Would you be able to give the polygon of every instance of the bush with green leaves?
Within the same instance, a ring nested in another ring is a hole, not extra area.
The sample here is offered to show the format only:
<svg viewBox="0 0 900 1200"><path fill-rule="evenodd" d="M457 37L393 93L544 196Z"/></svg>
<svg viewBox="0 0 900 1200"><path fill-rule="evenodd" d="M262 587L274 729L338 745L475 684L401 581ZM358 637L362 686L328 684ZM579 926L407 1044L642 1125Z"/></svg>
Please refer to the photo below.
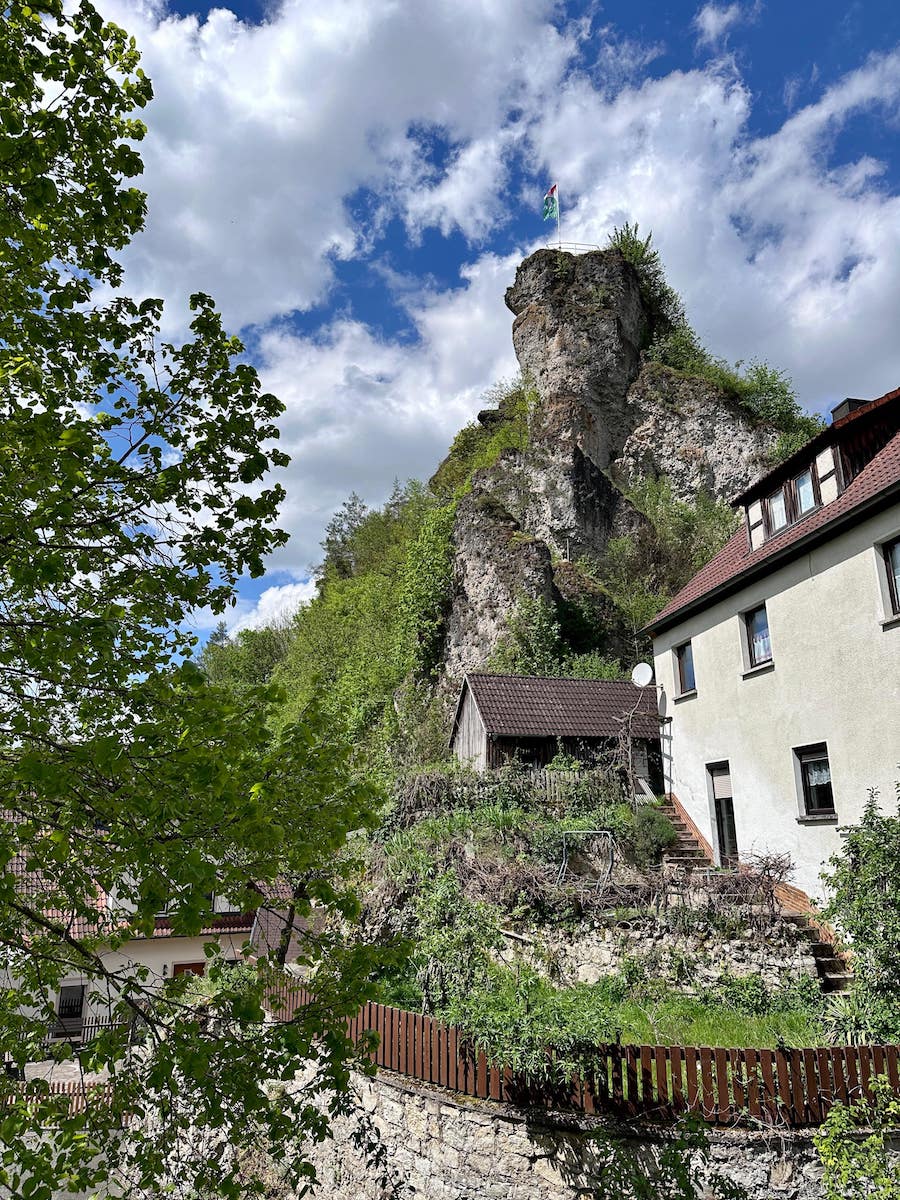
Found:
<svg viewBox="0 0 900 1200"><path fill-rule="evenodd" d="M635 811L623 837L631 858L637 866L648 866L659 862L662 852L673 843L677 835L674 825L666 815L650 804L642 804Z"/></svg>
<svg viewBox="0 0 900 1200"><path fill-rule="evenodd" d="M900 1156L894 1147L896 1131L900 1124L900 1101L886 1077L878 1076L872 1082L872 1100L860 1099L849 1105L838 1103L831 1107L822 1126L814 1135L815 1146L822 1164L825 1200L895 1200L900 1194Z"/></svg>
<svg viewBox="0 0 900 1200"><path fill-rule="evenodd" d="M645 237L640 236L639 224L626 222L622 227L615 227L609 236L607 244L609 248L618 249L637 272L642 296L650 316L651 328L667 332L687 328L683 302L680 296L667 282L665 270L659 251L652 243L653 237L652 230Z"/></svg>
<svg viewBox="0 0 900 1200"><path fill-rule="evenodd" d="M521 375L512 381L500 382L484 394L485 410L495 412L496 418L485 423L475 421L465 426L456 436L447 455L429 482L431 491L446 502L457 499L469 491L474 471L493 466L506 450L521 451L527 449L531 421L539 404L539 395L532 381Z"/></svg>
<svg viewBox="0 0 900 1200"><path fill-rule="evenodd" d="M647 358L682 374L708 381L740 404L752 419L769 424L780 432L772 457L774 462L781 461L824 427L821 418L805 413L798 403L791 380L785 373L762 362L752 361L745 369L740 361L733 366L708 351L688 321L682 297L668 284L659 251L652 245L652 231L642 238L637 223L614 228L608 239L608 247L620 250L637 271L642 295L649 317L649 344L646 348Z"/></svg>
<svg viewBox="0 0 900 1200"><path fill-rule="evenodd" d="M860 1033L878 1041L897 1041L900 1037L900 788L897 784L898 809L896 814L881 812L877 790L870 791L859 825L842 828L843 842L840 851L830 860L830 869L822 875L830 896L824 912L848 941L852 950L854 975L851 991Z"/></svg>
<svg viewBox="0 0 900 1200"><path fill-rule="evenodd" d="M677 590L721 548L737 528L738 518L730 506L718 502L706 491L700 489L691 503L675 499L670 481L665 477L643 480L627 493L629 501L648 519L632 534L611 538L601 559L582 558L577 567L605 590L619 615L623 638L631 642L635 658L648 651L648 642L640 632Z"/></svg>

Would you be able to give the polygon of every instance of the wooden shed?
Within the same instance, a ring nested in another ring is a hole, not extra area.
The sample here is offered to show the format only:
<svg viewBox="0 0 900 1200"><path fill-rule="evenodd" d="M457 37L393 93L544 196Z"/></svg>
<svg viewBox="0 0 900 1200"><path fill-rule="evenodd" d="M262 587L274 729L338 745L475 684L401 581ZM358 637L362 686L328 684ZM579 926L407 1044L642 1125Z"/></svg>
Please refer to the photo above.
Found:
<svg viewBox="0 0 900 1200"><path fill-rule="evenodd" d="M654 792L662 789L659 723L655 688L639 688L629 681L616 681L471 673L465 676L455 713L450 745L458 761L479 771L493 770L513 759L538 767L546 765L561 748L586 764L614 746L623 733L630 729L635 774L647 780Z"/></svg>

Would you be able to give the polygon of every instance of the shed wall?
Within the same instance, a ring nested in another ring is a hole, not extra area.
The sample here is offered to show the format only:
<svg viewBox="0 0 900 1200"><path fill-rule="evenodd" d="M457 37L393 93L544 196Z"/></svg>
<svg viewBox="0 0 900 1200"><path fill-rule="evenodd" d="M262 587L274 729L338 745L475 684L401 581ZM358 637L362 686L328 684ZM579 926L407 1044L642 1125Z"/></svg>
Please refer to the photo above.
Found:
<svg viewBox="0 0 900 1200"><path fill-rule="evenodd" d="M462 764L470 767L477 771L482 772L488 768L487 745L487 735L470 689L466 686L453 746L456 757Z"/></svg>

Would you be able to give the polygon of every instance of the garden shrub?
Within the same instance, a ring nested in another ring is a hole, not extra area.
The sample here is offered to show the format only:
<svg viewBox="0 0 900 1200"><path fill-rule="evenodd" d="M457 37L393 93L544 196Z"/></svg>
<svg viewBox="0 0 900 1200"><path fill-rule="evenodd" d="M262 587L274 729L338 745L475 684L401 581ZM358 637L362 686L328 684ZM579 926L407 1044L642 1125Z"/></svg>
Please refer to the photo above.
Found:
<svg viewBox="0 0 900 1200"><path fill-rule="evenodd" d="M843 842L841 849L830 861L831 870L822 875L830 896L824 915L833 921L852 946L854 974L851 990L859 1026L856 1032L883 1042L900 1040L900 787L897 784L898 815L889 815L880 811L877 790L870 791L859 825L842 828Z"/></svg>
<svg viewBox="0 0 900 1200"><path fill-rule="evenodd" d="M900 1194L900 1157L892 1147L896 1131L900 1124L900 1100L885 1077L876 1077L873 1083L874 1101L858 1100L850 1105L836 1104L831 1107L822 1126L814 1135L814 1142L824 1170L824 1200L895 1200Z"/></svg>
<svg viewBox="0 0 900 1200"><path fill-rule="evenodd" d="M675 827L668 817L652 805L642 804L637 808L622 835L632 859L636 865L644 867L659 861L662 853L675 839L677 835Z"/></svg>

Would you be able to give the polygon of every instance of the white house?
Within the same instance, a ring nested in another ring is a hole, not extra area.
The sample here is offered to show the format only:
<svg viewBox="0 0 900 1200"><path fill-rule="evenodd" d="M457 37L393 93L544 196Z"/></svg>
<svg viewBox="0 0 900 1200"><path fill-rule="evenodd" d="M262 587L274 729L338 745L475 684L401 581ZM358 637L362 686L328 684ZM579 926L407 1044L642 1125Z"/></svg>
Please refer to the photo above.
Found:
<svg viewBox="0 0 900 1200"><path fill-rule="evenodd" d="M207 963L206 945L213 942L218 944L221 954L228 961L237 963L244 955L243 947L251 940L258 911L243 912L236 910L227 899L216 895L213 899L213 917L195 936L182 936L173 931L170 919L163 912L156 917L152 937L131 938L116 950L101 951L105 967L112 973L130 975L138 968L146 968L148 972L146 983L149 988L160 987L166 979L185 973L204 975ZM58 1019L49 1032L51 1040L55 1037L78 1040L86 1039L109 1022L110 996L106 995L98 981L73 970L62 981L54 1003Z"/></svg>
<svg viewBox="0 0 900 1200"><path fill-rule="evenodd" d="M823 895L820 873L840 844L838 827L858 821L870 788L878 788L882 804L893 806L895 782L900 780L900 389L873 401L846 400L834 410L831 425L732 502L742 513L741 529L651 622L662 725L663 758L668 788L723 863L765 851L790 852L795 866L794 883L814 899Z"/></svg>

